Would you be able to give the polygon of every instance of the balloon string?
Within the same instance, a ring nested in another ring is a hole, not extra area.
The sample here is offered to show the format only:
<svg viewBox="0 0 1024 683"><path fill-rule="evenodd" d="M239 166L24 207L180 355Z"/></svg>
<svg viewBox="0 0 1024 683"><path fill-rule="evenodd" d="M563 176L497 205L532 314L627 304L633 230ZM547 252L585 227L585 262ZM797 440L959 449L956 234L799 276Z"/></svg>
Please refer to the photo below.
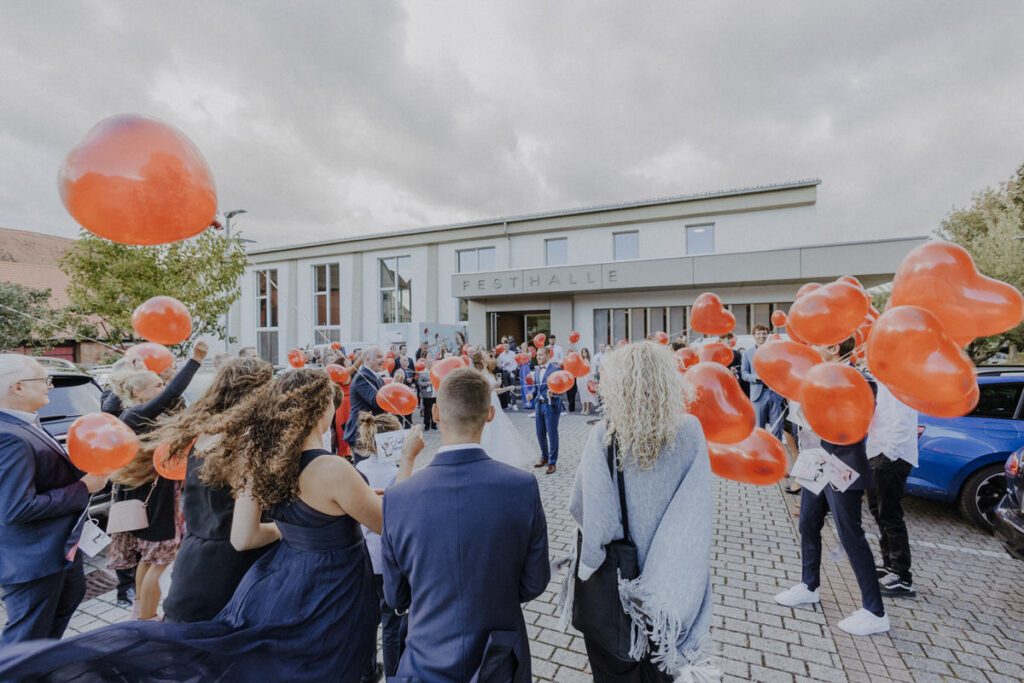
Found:
<svg viewBox="0 0 1024 683"><path fill-rule="evenodd" d="M51 322L31 315L19 310L0 304L0 308L7 310L25 317L67 334L67 330ZM119 353L123 353L125 349L117 347L105 342L81 334L71 335L77 340L84 340L96 343L109 349Z"/></svg>

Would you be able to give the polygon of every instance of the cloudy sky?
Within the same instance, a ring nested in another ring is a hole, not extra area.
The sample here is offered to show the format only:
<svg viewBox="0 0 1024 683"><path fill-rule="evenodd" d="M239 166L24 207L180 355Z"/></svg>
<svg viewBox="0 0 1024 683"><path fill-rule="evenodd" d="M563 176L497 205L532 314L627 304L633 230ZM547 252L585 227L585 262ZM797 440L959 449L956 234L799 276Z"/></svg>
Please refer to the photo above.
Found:
<svg viewBox="0 0 1024 683"><path fill-rule="evenodd" d="M743 2L479 1L135 2L4 0L0 4L0 226L73 236L77 228L60 203L55 176L65 155L100 118L133 111L160 118L182 129L202 149L216 176L221 210L245 208L238 227L264 246L546 210L818 177L820 229L830 241L930 232L953 205L966 205L974 191L1007 179L1024 160L1024 2Z"/></svg>

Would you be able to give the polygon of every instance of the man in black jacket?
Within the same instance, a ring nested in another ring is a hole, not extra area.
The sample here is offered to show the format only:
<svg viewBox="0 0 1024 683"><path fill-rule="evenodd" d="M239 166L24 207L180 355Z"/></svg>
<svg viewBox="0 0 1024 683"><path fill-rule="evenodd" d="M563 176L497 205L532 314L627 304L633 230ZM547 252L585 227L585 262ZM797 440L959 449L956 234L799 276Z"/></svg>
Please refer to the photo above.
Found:
<svg viewBox="0 0 1024 683"><path fill-rule="evenodd" d="M363 351L363 361L351 380L350 393L350 416L345 428L343 437L353 450L353 461L358 462L359 458L355 455L358 436L358 427L360 414L368 411L375 415L383 413L383 409L378 406L376 399L377 391L384 385L380 375L382 356L379 347L369 347Z"/></svg>

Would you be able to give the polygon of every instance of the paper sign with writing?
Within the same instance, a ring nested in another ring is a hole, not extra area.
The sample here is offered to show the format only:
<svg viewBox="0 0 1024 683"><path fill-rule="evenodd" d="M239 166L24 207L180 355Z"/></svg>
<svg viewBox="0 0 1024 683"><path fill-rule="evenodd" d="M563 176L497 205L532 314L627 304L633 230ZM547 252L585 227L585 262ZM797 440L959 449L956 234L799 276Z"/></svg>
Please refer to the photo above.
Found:
<svg viewBox="0 0 1024 683"><path fill-rule="evenodd" d="M400 459L404 442L409 430L402 430L393 432L379 433L375 435L375 443L378 456L383 462L398 462Z"/></svg>

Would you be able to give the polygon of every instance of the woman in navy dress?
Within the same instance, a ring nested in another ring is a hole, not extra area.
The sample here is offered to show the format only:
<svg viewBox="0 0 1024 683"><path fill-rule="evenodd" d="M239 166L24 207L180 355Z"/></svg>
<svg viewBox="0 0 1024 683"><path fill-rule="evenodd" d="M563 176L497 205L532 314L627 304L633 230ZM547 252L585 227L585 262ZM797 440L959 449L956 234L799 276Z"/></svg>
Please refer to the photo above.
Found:
<svg viewBox="0 0 1024 683"><path fill-rule="evenodd" d="M370 562L358 524L381 531L381 500L347 461L322 450L322 438L333 416L333 383L322 369L299 369L275 379L227 419L220 444L207 456L203 476L210 484L228 483L238 492L230 540L238 551L280 542L249 569L228 605L211 621L186 624L131 622L114 625L62 641L36 641L0 649L0 680L33 677L42 681L114 681L336 681L356 683L373 653L378 609ZM423 443L418 429L407 439L398 478L408 477ZM262 510L269 509L273 523L260 522Z"/></svg>

